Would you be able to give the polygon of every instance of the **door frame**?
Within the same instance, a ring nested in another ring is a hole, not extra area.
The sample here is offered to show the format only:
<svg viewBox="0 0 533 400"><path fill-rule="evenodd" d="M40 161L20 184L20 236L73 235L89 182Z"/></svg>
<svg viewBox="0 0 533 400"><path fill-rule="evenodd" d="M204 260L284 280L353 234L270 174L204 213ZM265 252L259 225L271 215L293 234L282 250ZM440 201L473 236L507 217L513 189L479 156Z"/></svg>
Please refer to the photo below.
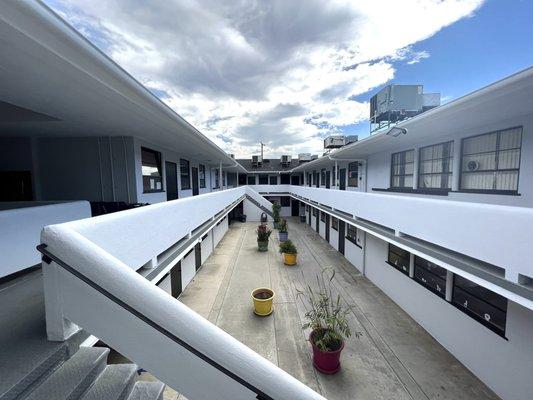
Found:
<svg viewBox="0 0 533 400"><path fill-rule="evenodd" d="M198 167L194 167L194 165L191 169L192 185L192 195L195 196L199 194L199 172Z"/></svg>
<svg viewBox="0 0 533 400"><path fill-rule="evenodd" d="M178 173L177 167L177 163L170 161L165 161L165 185L166 195L167 201L174 200L179 198ZM175 178L173 183L169 178L170 178L169 173L169 165L173 165L174 170L174 174ZM172 194L169 187L169 182L172 182L172 186L175 187L175 197L170 195Z"/></svg>
<svg viewBox="0 0 533 400"><path fill-rule="evenodd" d="M345 255L345 237L346 223L343 221L339 219L338 230L338 250L341 254Z"/></svg>

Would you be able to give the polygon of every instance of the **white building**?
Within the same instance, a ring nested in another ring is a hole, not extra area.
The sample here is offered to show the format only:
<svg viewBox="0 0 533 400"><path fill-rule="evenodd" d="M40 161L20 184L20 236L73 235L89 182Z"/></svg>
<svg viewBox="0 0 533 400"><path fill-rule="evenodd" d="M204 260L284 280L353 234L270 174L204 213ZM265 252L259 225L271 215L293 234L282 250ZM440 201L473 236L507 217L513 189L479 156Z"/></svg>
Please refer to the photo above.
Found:
<svg viewBox="0 0 533 400"><path fill-rule="evenodd" d="M40 285L16 292L3 313L2 355L10 366L0 387L0 399L37 398L67 378L51 371L76 356L93 379L103 373L106 351L78 351L79 342L92 345L99 338L192 399L318 399L322 397L175 300L225 234L232 219L242 213L255 222L279 200L284 216L301 216L316 231L499 396L505 399L527 399L533 392L533 271L529 257L533 230L533 135L533 69L528 69L364 139L313 160L281 159L253 166L226 154L39 2L5 2L0 5L0 115L0 174L3 184L0 207L0 248L4 258L0 266L0 294L42 266L37 244L44 255L43 268L47 339L36 327L44 317L43 309L30 307L31 299L44 295ZM132 391L153 390L153 399L161 395L161 385L136 384ZM73 391L84 392L92 382L84 380ZM6 334L7 321L22 321Z"/></svg>

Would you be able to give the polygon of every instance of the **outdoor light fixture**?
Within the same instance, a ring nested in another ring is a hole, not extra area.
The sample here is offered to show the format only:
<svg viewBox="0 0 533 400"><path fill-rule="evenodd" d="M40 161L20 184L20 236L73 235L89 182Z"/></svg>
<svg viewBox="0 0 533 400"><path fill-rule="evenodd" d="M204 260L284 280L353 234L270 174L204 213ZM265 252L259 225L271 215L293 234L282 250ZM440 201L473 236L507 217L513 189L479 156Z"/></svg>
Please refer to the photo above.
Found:
<svg viewBox="0 0 533 400"><path fill-rule="evenodd" d="M391 136L396 137L400 136L402 133L406 135L407 131L405 128L394 127L392 128L385 134Z"/></svg>

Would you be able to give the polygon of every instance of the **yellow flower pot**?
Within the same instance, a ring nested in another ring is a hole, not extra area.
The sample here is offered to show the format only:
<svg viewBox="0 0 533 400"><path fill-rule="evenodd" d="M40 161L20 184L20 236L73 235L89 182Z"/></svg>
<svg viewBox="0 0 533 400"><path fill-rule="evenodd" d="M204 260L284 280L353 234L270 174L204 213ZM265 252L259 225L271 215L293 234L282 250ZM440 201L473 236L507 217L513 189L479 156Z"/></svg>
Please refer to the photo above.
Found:
<svg viewBox="0 0 533 400"><path fill-rule="evenodd" d="M271 314L273 310L273 304L274 292L272 289L264 288L258 288L253 290L251 294L253 300L254 312L257 315L262 316L266 316Z"/></svg>
<svg viewBox="0 0 533 400"><path fill-rule="evenodd" d="M296 265L297 258L297 254L295 254L283 253L284 259L284 264L287 265L291 266Z"/></svg>

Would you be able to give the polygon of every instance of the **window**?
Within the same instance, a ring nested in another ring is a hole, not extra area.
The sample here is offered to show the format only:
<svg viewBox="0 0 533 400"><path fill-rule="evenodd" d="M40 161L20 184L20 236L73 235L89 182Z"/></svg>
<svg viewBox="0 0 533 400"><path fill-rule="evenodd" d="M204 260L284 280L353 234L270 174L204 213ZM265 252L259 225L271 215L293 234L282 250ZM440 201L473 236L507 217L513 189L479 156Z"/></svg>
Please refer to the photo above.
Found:
<svg viewBox="0 0 533 400"><path fill-rule="evenodd" d="M347 239L355 244L356 244L357 234L357 229L355 226L348 224L347 225L347 230L346 237Z"/></svg>
<svg viewBox="0 0 533 400"><path fill-rule="evenodd" d="M268 183L268 175L264 174L259 174L259 184L262 185L267 185Z"/></svg>
<svg viewBox="0 0 533 400"><path fill-rule="evenodd" d="M280 202L282 207L290 207L291 205L290 197L286 196L282 196Z"/></svg>
<svg viewBox="0 0 533 400"><path fill-rule="evenodd" d="M337 218L332 216L331 219L331 226L333 229L338 231L338 227L339 221Z"/></svg>
<svg viewBox="0 0 533 400"><path fill-rule="evenodd" d="M334 166L332 169L331 177L332 175L332 186L336 186L337 185L336 178L336 170Z"/></svg>
<svg viewBox="0 0 533 400"><path fill-rule="evenodd" d="M239 186L246 185L246 175L244 174L238 174L238 182Z"/></svg>
<svg viewBox="0 0 533 400"><path fill-rule="evenodd" d="M358 187L358 166L359 166L358 162L353 162L348 164L348 186L351 187Z"/></svg>
<svg viewBox="0 0 533 400"><path fill-rule="evenodd" d="M420 257L415 256L414 265L414 279L419 283L443 298L445 298L447 270L439 266Z"/></svg>
<svg viewBox="0 0 533 400"><path fill-rule="evenodd" d="M205 166L200 164L199 167L199 182L200 188L205 188L206 186L206 179L205 170Z"/></svg>
<svg viewBox="0 0 533 400"><path fill-rule="evenodd" d="M401 152L392 154L391 171L391 188L413 188L414 155L414 150L409 150Z"/></svg>
<svg viewBox="0 0 533 400"><path fill-rule="evenodd" d="M269 177L269 184L272 185L277 185L278 179L277 180L277 176L274 175Z"/></svg>
<svg viewBox="0 0 533 400"><path fill-rule="evenodd" d="M388 257L388 263L403 273L409 276L410 253L394 245L389 244Z"/></svg>
<svg viewBox="0 0 533 400"><path fill-rule="evenodd" d="M314 208L312 210L312 215L315 217L317 217L317 210L318 209Z"/></svg>
<svg viewBox="0 0 533 400"><path fill-rule="evenodd" d="M326 214L325 212L321 212L320 215L320 220L325 223L326 221Z"/></svg>
<svg viewBox="0 0 533 400"><path fill-rule="evenodd" d="M180 168L181 188L182 190L186 190L191 188L190 169L190 165L189 161L184 159L180 159Z"/></svg>
<svg viewBox="0 0 533 400"><path fill-rule="evenodd" d="M255 185L255 180L256 182L255 175L248 175L247 180L247 184L250 185Z"/></svg>
<svg viewBox="0 0 533 400"><path fill-rule="evenodd" d="M305 211L308 212L309 212L309 205L306 204L305 207Z"/></svg>
<svg viewBox="0 0 533 400"><path fill-rule="evenodd" d="M461 190L472 191L482 191L517 192L518 186L521 146L522 128L518 127L463 139L462 144L461 177Z"/></svg>
<svg viewBox="0 0 533 400"><path fill-rule="evenodd" d="M323 185L323 187L326 183L326 176L325 169L321 169L320 175L320 179L321 179L320 185Z"/></svg>
<svg viewBox="0 0 533 400"><path fill-rule="evenodd" d="M162 182L161 153L156 151L141 147L142 172L143 184L143 192L154 192L163 191Z"/></svg>
<svg viewBox="0 0 533 400"><path fill-rule="evenodd" d="M281 177L281 184L290 184L290 174L282 174L280 175Z"/></svg>
<svg viewBox="0 0 533 400"><path fill-rule="evenodd" d="M497 333L503 336L505 331L507 304L507 299L479 285L460 276L455 275L454 280L452 302L458 308L485 325Z"/></svg>
<svg viewBox="0 0 533 400"><path fill-rule="evenodd" d="M451 189L452 179L453 155L453 141L438 144L421 148L419 151L419 178L418 187L420 188L435 189Z"/></svg>

